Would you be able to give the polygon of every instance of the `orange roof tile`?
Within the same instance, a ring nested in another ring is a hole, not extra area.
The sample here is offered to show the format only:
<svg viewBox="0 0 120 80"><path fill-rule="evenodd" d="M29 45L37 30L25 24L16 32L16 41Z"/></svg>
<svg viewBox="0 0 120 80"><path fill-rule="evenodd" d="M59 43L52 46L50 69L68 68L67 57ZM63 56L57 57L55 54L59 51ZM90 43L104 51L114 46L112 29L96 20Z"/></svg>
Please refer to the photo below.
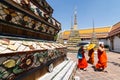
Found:
<svg viewBox="0 0 120 80"><path fill-rule="evenodd" d="M106 38L108 36L108 32L109 32L111 27L109 25L108 27L96 28L95 29L96 37L99 38ZM79 30L80 36L82 38L91 38L92 36L93 29L91 28L89 29L85 29ZM66 30L68 31L64 31L63 34L63 39L68 39L69 38L70 30Z"/></svg>
<svg viewBox="0 0 120 80"><path fill-rule="evenodd" d="M111 27L103 27L101 28L95 28L95 32L98 33L109 32L110 28ZM89 29L87 29L79 30L80 33L92 33L93 31L93 29L91 28Z"/></svg>
<svg viewBox="0 0 120 80"><path fill-rule="evenodd" d="M109 34L109 38L111 36L117 35L116 34L120 33L120 22L116 23L115 25L113 25L111 30Z"/></svg>

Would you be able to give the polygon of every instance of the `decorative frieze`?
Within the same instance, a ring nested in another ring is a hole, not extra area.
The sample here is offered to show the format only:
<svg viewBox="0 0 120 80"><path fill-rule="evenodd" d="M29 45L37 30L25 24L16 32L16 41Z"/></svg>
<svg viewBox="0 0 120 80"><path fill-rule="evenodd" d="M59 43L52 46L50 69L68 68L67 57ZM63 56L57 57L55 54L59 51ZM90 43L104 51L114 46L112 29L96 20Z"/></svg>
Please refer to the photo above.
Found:
<svg viewBox="0 0 120 80"><path fill-rule="evenodd" d="M120 37L120 33L116 35L119 39Z"/></svg>
<svg viewBox="0 0 120 80"><path fill-rule="evenodd" d="M0 7L0 19L6 21L11 22L9 23L13 23L19 25L24 28L27 28L35 30L39 32L40 31L41 32L45 32L52 35L55 35L56 34L55 30L56 31L54 28L50 27L49 26L45 24L35 20L28 16L14 10L9 8L6 6L6 7L1 4Z"/></svg>
<svg viewBox="0 0 120 80"><path fill-rule="evenodd" d="M61 25L58 21L51 17L53 16L48 14L44 11L42 11L46 8L43 9L39 8L40 7L32 3L35 1L25 0L20 0L22 1L14 0L10 0L13 1L16 3L18 3L16 4L22 7L22 8L33 13L38 16L44 19L44 20L48 22L48 20L52 20L53 21L49 23L52 24L54 26L59 28L60 30ZM37 3L39 3L44 2L45 4L45 1L39 0L41 1ZM56 24L53 23L54 21L55 23ZM54 25L57 24L59 25Z"/></svg>
<svg viewBox="0 0 120 80"><path fill-rule="evenodd" d="M61 56L65 56L67 52L67 51L66 47L61 44L59 44L51 42L46 42L30 41L13 40L5 39L1 39L0 42L0 79L5 80L10 80L15 78L20 74L37 67L41 66L41 64L44 64L48 62L49 60L57 58Z"/></svg>
<svg viewBox="0 0 120 80"><path fill-rule="evenodd" d="M52 9L46 1L47 0L0 0L0 34L2 34L2 36L0 36L0 80L19 80L20 78L24 78L28 76L28 75L34 77L34 79L35 79L39 78L31 74L31 73L35 74L34 73L39 71L40 74L39 77L42 75L41 72L45 72L43 73L44 75L48 66L49 68L49 65L53 64L53 66L63 61L67 54L67 51L66 46L51 41L55 40L54 38L57 34L61 28L61 24L55 19L52 16L53 9ZM7 35L7 40L6 38Z"/></svg>

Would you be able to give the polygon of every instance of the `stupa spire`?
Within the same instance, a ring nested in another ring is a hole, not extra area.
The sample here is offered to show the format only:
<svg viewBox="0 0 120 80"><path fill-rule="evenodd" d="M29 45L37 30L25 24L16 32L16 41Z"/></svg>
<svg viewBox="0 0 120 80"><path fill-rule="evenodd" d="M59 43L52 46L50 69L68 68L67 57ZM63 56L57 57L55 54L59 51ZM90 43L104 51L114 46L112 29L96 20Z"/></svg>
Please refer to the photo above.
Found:
<svg viewBox="0 0 120 80"><path fill-rule="evenodd" d="M74 15L74 25L77 25L77 12L75 8Z"/></svg>
<svg viewBox="0 0 120 80"><path fill-rule="evenodd" d="M76 30L77 30L77 8L75 6L74 15L74 22L73 29Z"/></svg>
<svg viewBox="0 0 120 80"><path fill-rule="evenodd" d="M97 45L95 46L98 47L98 43L99 43L96 36L95 30L94 19L92 21L93 27L93 31L91 39L91 42L89 43L93 43Z"/></svg>

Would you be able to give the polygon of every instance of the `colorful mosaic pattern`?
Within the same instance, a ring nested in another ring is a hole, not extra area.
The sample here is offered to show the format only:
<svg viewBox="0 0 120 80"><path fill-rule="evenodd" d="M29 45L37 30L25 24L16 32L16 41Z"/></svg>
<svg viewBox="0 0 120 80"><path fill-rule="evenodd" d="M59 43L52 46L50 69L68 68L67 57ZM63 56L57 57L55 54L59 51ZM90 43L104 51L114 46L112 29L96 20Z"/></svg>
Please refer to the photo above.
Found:
<svg viewBox="0 0 120 80"><path fill-rule="evenodd" d="M3 80L12 80L19 74L26 71L37 67L42 65L44 63L48 63L46 62L52 59L56 58L63 55L66 55L66 47L61 44L54 43L52 42L53 43L46 42L24 41L17 40L1 39L0 42L0 80L2 79ZM2 58L1 56L2 54ZM36 51L37 50L39 51ZM19 53L20 52L22 53Z"/></svg>
<svg viewBox="0 0 120 80"><path fill-rule="evenodd" d="M46 50L47 49L52 50L56 48L60 48L65 47L64 45L51 42L44 42L32 41L28 41L22 40L24 41L20 40L14 40L4 39L0 39L0 54L9 53L16 52L27 51L42 50Z"/></svg>
<svg viewBox="0 0 120 80"><path fill-rule="evenodd" d="M17 40L13 39L1 39L0 37L0 80L13 80L18 76L23 73L36 68L41 67L42 64L46 64L49 61L53 59L57 59L59 57L66 55L66 46L53 42L33 40L27 40L21 39ZM51 7L44 0L34 0L36 1L38 2L38 5L36 6L33 0L1 0L0 3L0 20L2 25L8 25L9 29L10 28L16 27L14 28L20 28L27 31L28 30L33 31L47 35L56 36L56 35L59 31L61 28L61 24L51 16L53 11ZM41 8L40 7L40 6L44 7L43 9ZM11 27L9 26L12 25L13 27Z"/></svg>
<svg viewBox="0 0 120 80"><path fill-rule="evenodd" d="M53 10L47 2L43 0L35 0L34 2L38 4L39 6L43 7L45 11L52 14L53 12ZM21 5L23 5L30 8L34 9L35 8L37 7L29 0L12 0L15 2ZM27 6L27 5L28 5L29 6ZM32 6L33 7L31 7L31 6Z"/></svg>
<svg viewBox="0 0 120 80"><path fill-rule="evenodd" d="M28 16L26 16L28 15L17 11L14 11L16 10L9 8L11 7L6 6L1 3L0 4L0 19L4 21L9 21L7 22L13 23L24 28L34 30L40 32L49 33L47 34L55 35L59 32L58 31L51 27L47 25L46 24L36 20ZM46 21L48 22L53 25L57 27L58 27L59 30L60 28L60 23L59 23L54 19L51 17ZM45 15L46 16L43 12L41 12L39 8L35 8L34 11L35 9L34 13L35 12L34 14L40 17L45 18L45 21L46 19Z"/></svg>

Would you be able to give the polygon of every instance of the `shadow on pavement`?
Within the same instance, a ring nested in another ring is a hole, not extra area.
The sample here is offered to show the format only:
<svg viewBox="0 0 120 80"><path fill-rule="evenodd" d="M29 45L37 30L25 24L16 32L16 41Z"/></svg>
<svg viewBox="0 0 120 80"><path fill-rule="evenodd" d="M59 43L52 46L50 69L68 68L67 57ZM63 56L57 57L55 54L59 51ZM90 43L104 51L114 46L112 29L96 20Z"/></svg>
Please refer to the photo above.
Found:
<svg viewBox="0 0 120 80"><path fill-rule="evenodd" d="M118 66L120 67L120 63L112 62L108 61L108 63L112 63L113 65Z"/></svg>

